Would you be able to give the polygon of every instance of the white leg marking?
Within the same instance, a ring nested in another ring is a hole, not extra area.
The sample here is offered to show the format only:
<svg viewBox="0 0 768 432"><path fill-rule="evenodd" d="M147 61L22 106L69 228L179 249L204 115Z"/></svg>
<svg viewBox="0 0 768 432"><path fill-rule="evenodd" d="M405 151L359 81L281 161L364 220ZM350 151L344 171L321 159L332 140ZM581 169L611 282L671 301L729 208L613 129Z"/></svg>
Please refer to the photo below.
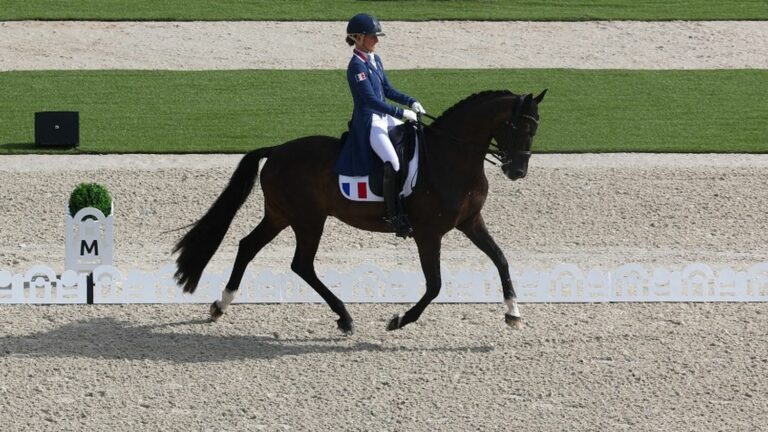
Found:
<svg viewBox="0 0 768 432"><path fill-rule="evenodd" d="M508 314L514 317L520 317L520 315L516 300L517 299L513 297L513 298L506 300L505 301L508 307Z"/></svg>
<svg viewBox="0 0 768 432"><path fill-rule="evenodd" d="M232 301L234 300L235 294L226 290L224 290L222 294L222 298L218 301L218 305L222 312L224 312Z"/></svg>

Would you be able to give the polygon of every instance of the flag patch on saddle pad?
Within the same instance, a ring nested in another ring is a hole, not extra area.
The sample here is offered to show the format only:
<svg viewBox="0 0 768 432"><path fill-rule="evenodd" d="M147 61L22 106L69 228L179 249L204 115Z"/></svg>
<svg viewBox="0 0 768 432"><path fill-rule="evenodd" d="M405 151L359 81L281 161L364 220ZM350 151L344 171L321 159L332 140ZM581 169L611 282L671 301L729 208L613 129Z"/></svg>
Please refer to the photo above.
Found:
<svg viewBox="0 0 768 432"><path fill-rule="evenodd" d="M356 201L383 201L383 197L374 194L370 189L368 182L368 176L358 176L354 177L339 175L339 182L342 193L348 199Z"/></svg>
<svg viewBox="0 0 768 432"><path fill-rule="evenodd" d="M356 74L355 77L356 82L360 82L366 80L366 75L363 71L362 73Z"/></svg>

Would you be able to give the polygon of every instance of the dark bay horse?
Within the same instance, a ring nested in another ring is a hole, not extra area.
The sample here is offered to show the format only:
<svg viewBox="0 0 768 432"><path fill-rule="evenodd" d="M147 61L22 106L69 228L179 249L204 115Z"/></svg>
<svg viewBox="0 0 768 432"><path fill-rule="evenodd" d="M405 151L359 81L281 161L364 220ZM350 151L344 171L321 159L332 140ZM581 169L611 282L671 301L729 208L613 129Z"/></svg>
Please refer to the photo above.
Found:
<svg viewBox="0 0 768 432"><path fill-rule="evenodd" d="M422 298L402 316L396 314L388 324L388 330L398 329L417 320L431 301L437 297L441 288L440 253L442 237L456 227L492 260L500 275L504 301L508 307L505 322L516 329L522 325L506 258L487 230L481 213L488 191L488 184L484 171L485 157L489 153L500 159L502 172L510 179L515 180L526 176L532 143L539 123L539 106L547 90L538 95L518 95L508 91L485 91L470 96L451 107L424 129L423 166L412 194L403 201L410 220L426 282L426 291ZM384 220L385 210L382 202L355 202L342 197L333 168L341 146L340 139L323 136L310 136L250 152L243 157L227 186L207 212L176 244L174 253L178 252L175 278L185 292L194 293L207 264L220 245L236 213L251 192L258 174L260 161L266 158L260 177L265 209L263 218L255 229L241 240L232 273L220 300L214 302L210 311L213 321L222 316L238 288L247 265L259 251L288 226L294 230L297 245L290 268L313 288L339 317L337 327L345 333L353 332L353 321L343 302L324 285L315 272L314 261L327 217L332 216L359 229L380 232L392 232Z"/></svg>

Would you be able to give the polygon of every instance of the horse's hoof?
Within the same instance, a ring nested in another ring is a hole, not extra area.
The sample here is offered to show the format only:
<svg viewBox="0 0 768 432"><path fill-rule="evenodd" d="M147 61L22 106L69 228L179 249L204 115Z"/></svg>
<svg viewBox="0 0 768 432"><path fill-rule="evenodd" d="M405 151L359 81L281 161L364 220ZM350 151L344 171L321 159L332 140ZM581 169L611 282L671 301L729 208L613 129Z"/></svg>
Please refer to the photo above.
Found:
<svg viewBox="0 0 768 432"><path fill-rule="evenodd" d="M345 334L346 335L352 335L354 332L354 328L353 323L351 320L339 319L337 321L337 326L341 332Z"/></svg>
<svg viewBox="0 0 768 432"><path fill-rule="evenodd" d="M387 326L387 331L391 331L396 330L400 328L401 318L398 313L392 317Z"/></svg>
<svg viewBox="0 0 768 432"><path fill-rule="evenodd" d="M218 302L214 301L211 306L210 309L210 317L212 322L216 322L224 313L224 311L218 306Z"/></svg>
<svg viewBox="0 0 768 432"><path fill-rule="evenodd" d="M516 330L519 330L523 328L523 324L521 318L518 316L514 316L509 314L505 314L505 323L512 328Z"/></svg>

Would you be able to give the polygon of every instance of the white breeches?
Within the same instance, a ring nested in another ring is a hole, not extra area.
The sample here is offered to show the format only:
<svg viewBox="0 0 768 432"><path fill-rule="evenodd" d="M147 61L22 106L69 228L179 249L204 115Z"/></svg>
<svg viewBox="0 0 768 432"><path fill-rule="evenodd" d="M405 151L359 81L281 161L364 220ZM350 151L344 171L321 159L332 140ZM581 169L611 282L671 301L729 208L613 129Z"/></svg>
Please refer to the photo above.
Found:
<svg viewBox="0 0 768 432"><path fill-rule="evenodd" d="M372 122L370 134L370 140L371 146L375 153L385 162L390 162L395 171L399 171L399 161L392 144L389 138L388 131L395 126L402 124L401 121L389 115L383 115L372 114Z"/></svg>

